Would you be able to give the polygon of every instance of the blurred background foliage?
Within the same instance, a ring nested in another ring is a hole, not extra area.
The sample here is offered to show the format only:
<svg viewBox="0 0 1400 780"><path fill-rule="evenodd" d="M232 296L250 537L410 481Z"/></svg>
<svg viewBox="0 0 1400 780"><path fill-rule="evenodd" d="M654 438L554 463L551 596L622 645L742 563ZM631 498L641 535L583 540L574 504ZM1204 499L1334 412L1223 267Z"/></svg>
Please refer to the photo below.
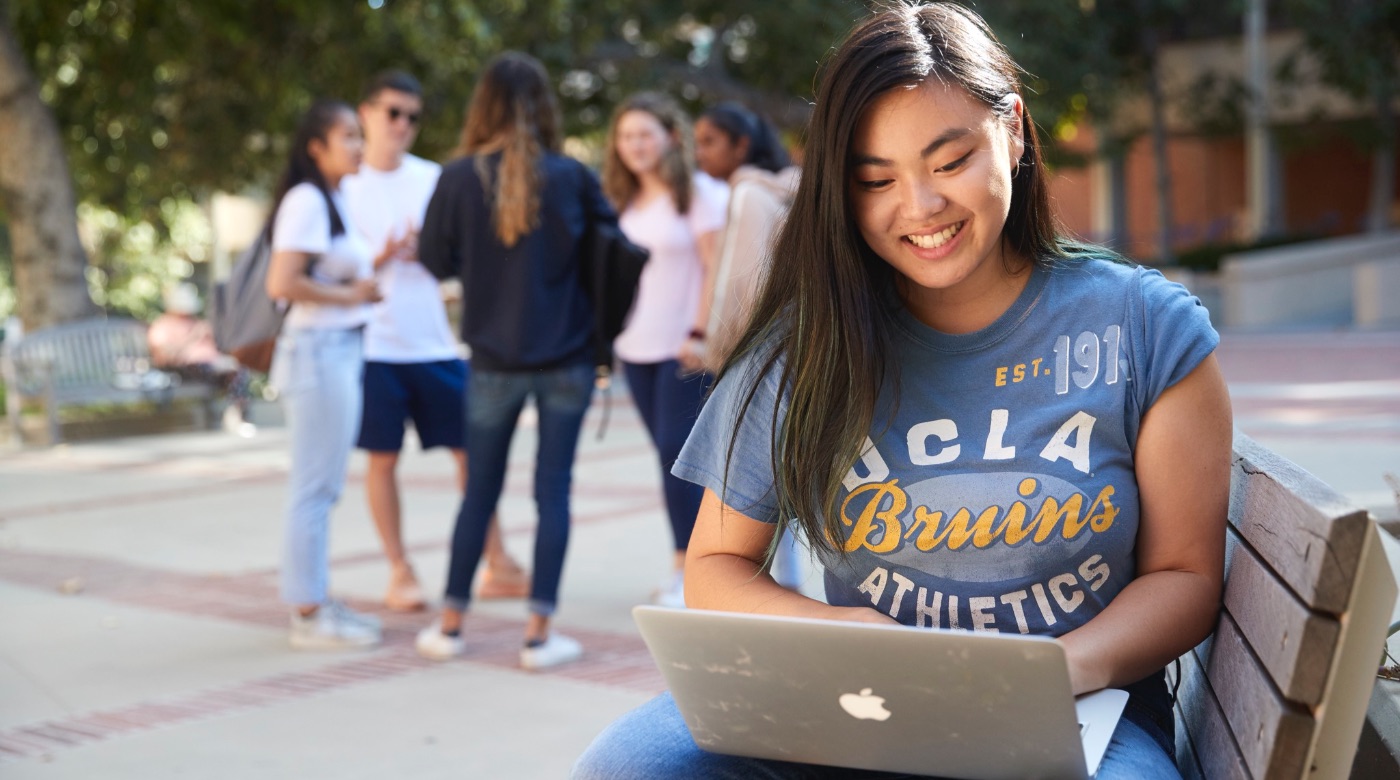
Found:
<svg viewBox="0 0 1400 780"><path fill-rule="evenodd" d="M664 89L695 110L721 99L740 99L771 117L799 144L818 64L844 31L873 4L854 0L806 0L800 4L743 0L282 0L10 0L1 4L60 127L79 199L84 242L91 254L88 288L99 306L145 318L156 310L163 285L190 276L209 248L208 204L213 192L265 193L284 163L288 136L300 112L317 96L335 96L357 103L363 83L382 68L402 68L417 75L425 86L427 114L415 153L440 160L452 152L477 71L505 48L527 51L545 62L558 88L569 134L597 148L614 104L636 89ZM1111 155L1151 128L1112 126L1115 107L1149 89L1154 48L1166 42L1240 34L1244 0L1000 0L975 3L1027 71L1028 102L1045 138L1069 141L1087 120L1098 132L1101 152ZM1324 76L1358 95L1393 95L1400 0L1275 0L1276 24L1299 23L1326 64ZM1205 78L1188 100L1203 125L1238 131L1243 88L1234 78ZM0 212L0 317L14 308L3 222ZM1052 147L1051 164L1072 165L1084 160Z"/></svg>

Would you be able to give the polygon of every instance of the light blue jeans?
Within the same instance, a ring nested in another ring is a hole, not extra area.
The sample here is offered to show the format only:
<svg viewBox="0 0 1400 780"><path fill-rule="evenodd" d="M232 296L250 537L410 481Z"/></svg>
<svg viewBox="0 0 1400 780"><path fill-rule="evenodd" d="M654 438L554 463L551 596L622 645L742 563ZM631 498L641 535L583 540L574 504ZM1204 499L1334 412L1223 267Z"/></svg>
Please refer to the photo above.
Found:
<svg viewBox="0 0 1400 780"><path fill-rule="evenodd" d="M602 732L577 761L572 774L573 780L783 780L889 780L912 776L707 753L696 746L668 692L621 717ZM1167 738L1146 718L1130 709L1119 722L1095 780L1179 780L1180 776L1166 747Z"/></svg>
<svg viewBox="0 0 1400 780"><path fill-rule="evenodd" d="M279 340L269 378L283 403L291 445L291 466L287 489L281 593L284 602L294 605L323 604L328 598L329 546L329 516L341 493L345 481L349 457L358 431L362 404L362 329L285 330Z"/></svg>

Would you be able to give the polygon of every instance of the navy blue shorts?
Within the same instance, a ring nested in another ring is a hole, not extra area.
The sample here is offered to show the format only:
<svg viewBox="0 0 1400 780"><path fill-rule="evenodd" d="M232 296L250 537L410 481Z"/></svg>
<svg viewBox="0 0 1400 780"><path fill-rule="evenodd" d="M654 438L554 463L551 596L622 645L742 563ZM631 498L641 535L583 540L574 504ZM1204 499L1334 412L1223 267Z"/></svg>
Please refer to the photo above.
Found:
<svg viewBox="0 0 1400 780"><path fill-rule="evenodd" d="M402 448L406 422L411 419L424 450L435 447L463 448L465 435L465 396L469 365L465 360L455 359L444 361L406 364L366 361L363 379L364 395L363 413L357 447L378 452L399 452Z"/></svg>

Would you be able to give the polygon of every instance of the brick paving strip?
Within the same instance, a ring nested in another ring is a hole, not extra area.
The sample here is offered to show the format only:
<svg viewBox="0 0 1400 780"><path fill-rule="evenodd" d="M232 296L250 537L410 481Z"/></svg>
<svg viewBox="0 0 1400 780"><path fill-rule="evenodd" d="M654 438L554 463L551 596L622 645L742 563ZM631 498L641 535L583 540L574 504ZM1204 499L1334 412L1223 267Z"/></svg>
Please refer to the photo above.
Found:
<svg viewBox="0 0 1400 780"><path fill-rule="evenodd" d="M372 603L353 603L354 608L378 614L385 623L383 647L373 651L335 655L334 662L312 670L276 674L191 693L0 730L0 761L37 759L109 739L301 699L364 683L383 681L433 668L440 663L423 659L412 648L413 638L423 623L423 616L389 612ZM83 585L81 597L193 616L222 619L282 631L286 629L286 614L278 605L274 575L265 572L223 577L176 573L95 558L57 554L8 551L0 559L0 582L51 591L60 585L60 579L81 578ZM665 687L640 637L572 628L570 632L587 648L583 660L545 673L555 677L646 693L658 693ZM525 622L470 613L464 631L470 639L463 662L523 672L518 668L518 649Z"/></svg>
<svg viewBox="0 0 1400 780"><path fill-rule="evenodd" d="M317 669L273 675L191 693L0 730L0 761L43 759L59 752L130 734L293 701L363 683L383 681L432 668L439 663L420 658L411 645L425 618L389 612L373 602L352 603L356 609L380 615L385 625L383 646L371 652L338 656L335 661ZM185 574L84 556L7 550L0 558L0 581L51 592L73 578L82 582L82 597L185 615L221 619L284 632L287 619L276 594L276 571L254 571L230 576ZM570 632L587 650L582 660L545 673L555 677L646 693L660 692L665 686L640 637L572 628ZM250 482L266 482L286 478L281 470L253 469L225 481L101 499L89 499L4 511L4 520L110 508L113 500L125 503L157 503L208 494L211 489L238 489ZM467 618L468 652L460 661L526 673L518 668L519 641L525 622L470 613ZM658 491L576 484L576 497L595 493L626 501L622 505L575 516L574 525L599 523L660 508ZM423 487L455 488L455 479L420 478ZM337 558L334 565L378 560L378 553ZM533 532L532 526L507 529L508 534ZM442 543L414 544L414 548L438 549Z"/></svg>

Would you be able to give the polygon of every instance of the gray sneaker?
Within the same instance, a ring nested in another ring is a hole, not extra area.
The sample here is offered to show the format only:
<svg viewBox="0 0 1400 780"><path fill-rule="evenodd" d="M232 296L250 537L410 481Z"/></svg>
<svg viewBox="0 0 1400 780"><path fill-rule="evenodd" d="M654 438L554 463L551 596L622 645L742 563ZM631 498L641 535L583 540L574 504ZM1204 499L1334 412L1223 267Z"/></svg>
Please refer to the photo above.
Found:
<svg viewBox="0 0 1400 780"><path fill-rule="evenodd" d="M377 618L356 613L337 600L322 605L313 615L303 617L294 611L291 617L290 643L293 648L311 650L331 650L373 646L381 642L381 628Z"/></svg>

